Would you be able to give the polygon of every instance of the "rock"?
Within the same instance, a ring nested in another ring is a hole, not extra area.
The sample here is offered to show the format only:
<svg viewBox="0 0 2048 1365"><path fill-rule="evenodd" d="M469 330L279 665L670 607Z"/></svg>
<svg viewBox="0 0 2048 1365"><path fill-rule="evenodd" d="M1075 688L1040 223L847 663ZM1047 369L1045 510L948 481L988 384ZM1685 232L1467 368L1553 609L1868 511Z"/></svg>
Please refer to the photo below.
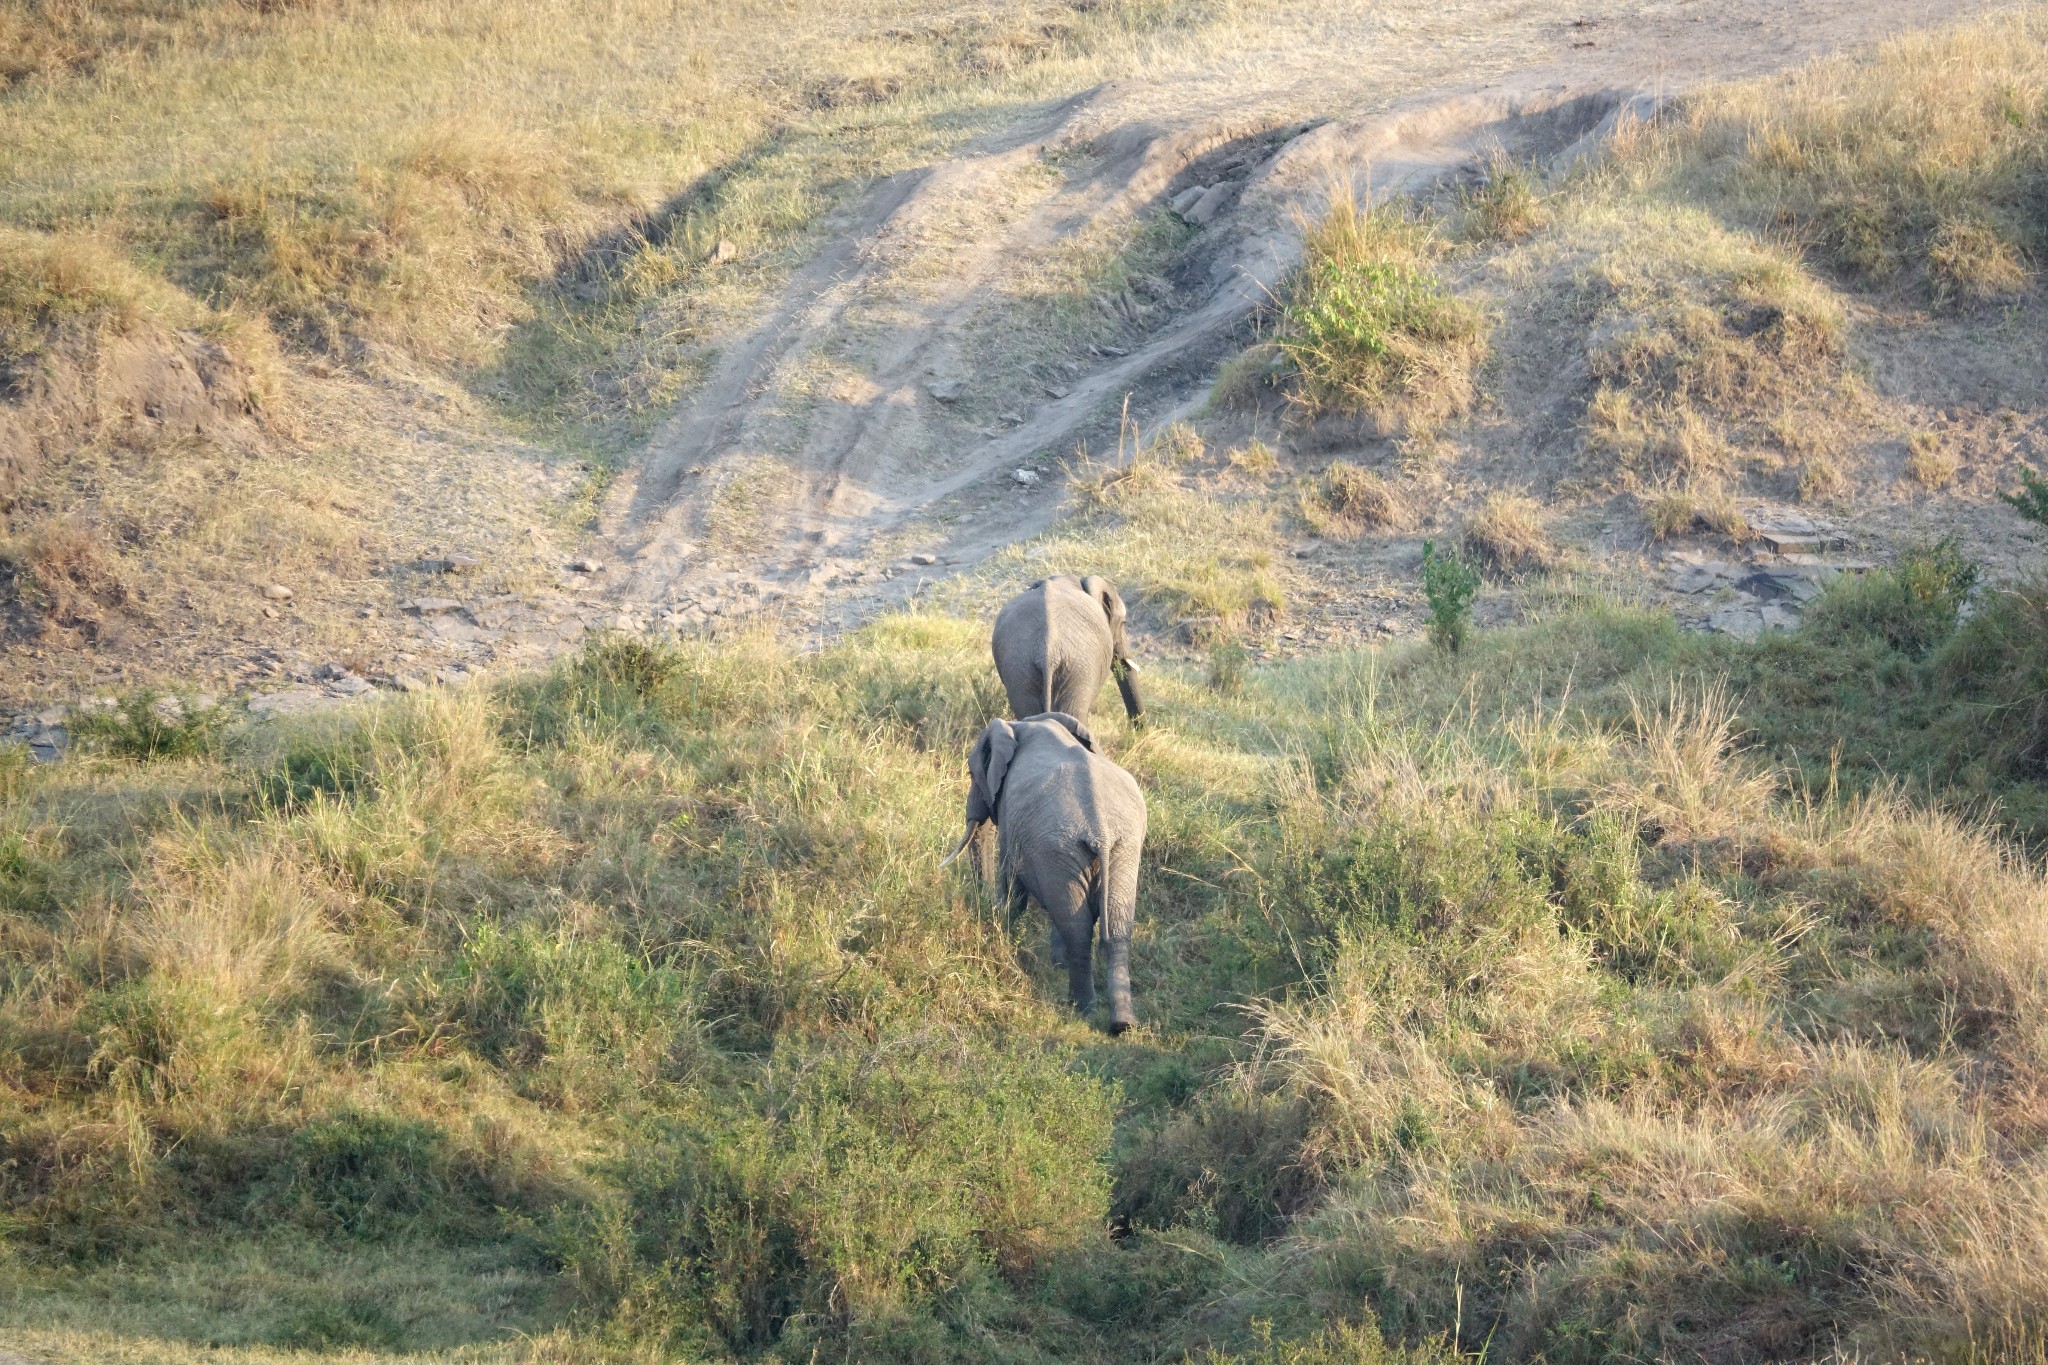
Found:
<svg viewBox="0 0 2048 1365"><path fill-rule="evenodd" d="M359 609L358 614L359 618L369 620L378 619L380 614L378 609L373 607L367 607Z"/></svg>
<svg viewBox="0 0 2048 1365"><path fill-rule="evenodd" d="M328 691L337 695L352 698L366 694L374 690L373 684L357 675L350 673L329 683Z"/></svg>
<svg viewBox="0 0 2048 1365"><path fill-rule="evenodd" d="M601 562L589 557L582 557L571 561L567 567L574 572L585 574L595 574L604 571L605 567Z"/></svg>
<svg viewBox="0 0 2048 1365"><path fill-rule="evenodd" d="M426 680L416 675L407 673L398 673L390 676L386 684L393 690L405 693L414 693L427 691L430 685Z"/></svg>
<svg viewBox="0 0 2048 1365"><path fill-rule="evenodd" d="M1056 400L1065 399L1070 395L1071 389L1058 385L1049 385L1046 390L1049 395Z"/></svg>
<svg viewBox="0 0 2048 1365"><path fill-rule="evenodd" d="M455 599L427 597L406 600L400 604L400 610L411 615L423 617L448 615L459 612L463 609L462 603Z"/></svg>
<svg viewBox="0 0 2048 1365"><path fill-rule="evenodd" d="M442 572L458 574L470 573L481 566L481 560L476 557L464 554L456 553L446 556L442 561Z"/></svg>
<svg viewBox="0 0 2048 1365"><path fill-rule="evenodd" d="M1123 357L1129 354L1126 348L1106 344L1098 347L1103 354L1114 357Z"/></svg>
<svg viewBox="0 0 2048 1365"><path fill-rule="evenodd" d="M262 610L262 615L269 620L277 620L281 618L281 613L273 606L266 605Z"/></svg>
<svg viewBox="0 0 2048 1365"><path fill-rule="evenodd" d="M935 400L944 403L953 403L961 397L965 390L965 382L957 378L934 382L927 386L928 391Z"/></svg>
<svg viewBox="0 0 2048 1365"><path fill-rule="evenodd" d="M292 589L280 584L271 584L262 588L262 596L266 599L273 602L289 602L295 597Z"/></svg>
<svg viewBox="0 0 2048 1365"><path fill-rule="evenodd" d="M436 671L435 680L445 686L459 688L467 686L476 676L467 670L457 666L449 666Z"/></svg>
<svg viewBox="0 0 2048 1365"><path fill-rule="evenodd" d="M272 693L259 694L249 699L248 708L252 715L263 717L306 713L330 704L333 700L322 690L303 686Z"/></svg>
<svg viewBox="0 0 2048 1365"><path fill-rule="evenodd" d="M1012 424L1021 425L1025 420L1022 415L1014 412L1004 412L999 415L999 420Z"/></svg>
<svg viewBox="0 0 2048 1365"><path fill-rule="evenodd" d="M1307 559L1312 557L1315 549L1314 545L1305 544L1294 547L1291 553L1296 559Z"/></svg>
<svg viewBox="0 0 2048 1365"><path fill-rule="evenodd" d="M1207 186L1188 186L1169 200L1169 206L1174 213L1184 215L1207 193Z"/></svg>
<svg viewBox="0 0 2048 1365"><path fill-rule="evenodd" d="M1391 635L1399 633L1402 623L1396 618L1384 618L1377 624L1377 628L1384 633Z"/></svg>
<svg viewBox="0 0 2048 1365"><path fill-rule="evenodd" d="M739 258L739 250L736 245L728 239L720 238L712 250L709 257L710 264L719 265L731 263Z"/></svg>
<svg viewBox="0 0 2048 1365"><path fill-rule="evenodd" d="M1038 474L1032 470L1020 468L1013 471L1012 477L1014 482L1021 486L1028 487L1036 485L1040 480Z"/></svg>
<svg viewBox="0 0 2048 1365"><path fill-rule="evenodd" d="M921 552L911 554L908 558L910 563L921 566L930 566L936 564L937 560L934 554Z"/></svg>
<svg viewBox="0 0 2048 1365"><path fill-rule="evenodd" d="M337 663L328 662L319 666L314 670L314 678L322 680L333 680L353 676L352 671Z"/></svg>
<svg viewBox="0 0 2048 1365"><path fill-rule="evenodd" d="M50 709L36 714L33 719L36 724L43 727L55 727L61 725L66 718L66 713L61 709Z"/></svg>
<svg viewBox="0 0 2048 1365"><path fill-rule="evenodd" d="M1195 226L1205 226L1219 215L1238 187L1237 182L1223 181L1212 186L1182 214L1184 219Z"/></svg>

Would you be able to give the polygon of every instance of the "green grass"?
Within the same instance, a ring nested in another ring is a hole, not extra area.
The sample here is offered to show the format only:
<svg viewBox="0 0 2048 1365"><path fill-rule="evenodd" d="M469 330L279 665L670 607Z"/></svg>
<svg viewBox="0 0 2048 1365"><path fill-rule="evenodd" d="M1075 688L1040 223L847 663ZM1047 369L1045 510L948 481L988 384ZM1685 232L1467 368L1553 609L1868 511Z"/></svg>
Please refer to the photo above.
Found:
<svg viewBox="0 0 2048 1365"><path fill-rule="evenodd" d="M1452 293L1432 269L1435 244L1427 227L1409 218L1398 206L1361 207L1352 197L1340 196L1306 234L1304 263L1296 273L1281 304L1274 342L1293 372L1288 394L1307 414L1394 415L1428 422L1464 413L1472 399L1471 369L1485 352L1486 321L1471 304Z"/></svg>
<svg viewBox="0 0 2048 1365"><path fill-rule="evenodd" d="M1937 683L1974 629L1931 626L1917 563L1831 596L1810 633L1749 644L1680 634L1668 619L1597 606L1470 639L1459 655L1413 647L1242 670L1235 689L1155 668L1153 725L1140 737L1106 713L1102 739L1146 788L1152 815L1135 971L1143 1027L1117 1042L1067 1012L1035 931L1010 940L982 889L936 869L958 822L964 747L999 698L974 622L901 616L809 657L757 638L717 647L604 642L546 675L314 723L244 727L209 747L145 756L106 750L0 782L0 1133L7 1344L179 1360L216 1341L266 1361L290 1350L469 1351L474 1359L686 1358L1432 1360L1487 1345L1488 1359L1602 1359L1738 1342L1750 1354L1816 1351L1837 1338L1877 1354L2034 1329L2039 1208L2024 1193L2048 960L2041 879L1980 826L1928 803L1954 787L1918 728L1945 715L1951 752L2019 810L2032 782Z"/></svg>

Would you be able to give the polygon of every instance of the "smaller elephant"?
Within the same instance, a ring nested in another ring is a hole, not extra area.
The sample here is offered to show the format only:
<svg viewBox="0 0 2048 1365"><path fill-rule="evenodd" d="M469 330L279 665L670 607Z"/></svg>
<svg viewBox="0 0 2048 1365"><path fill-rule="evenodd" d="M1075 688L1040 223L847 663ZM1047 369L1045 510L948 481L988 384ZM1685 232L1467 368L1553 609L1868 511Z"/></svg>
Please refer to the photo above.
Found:
<svg viewBox="0 0 2048 1365"><path fill-rule="evenodd" d="M1084 1014L1094 1003L1093 945L1099 932L1108 981L1110 1032L1119 1035L1136 1023L1128 968L1147 811L1143 796L1131 774L1097 753L1087 726L1069 714L1048 713L1020 721L992 720L969 752L971 787L966 806L966 834L946 862L958 857L987 822L997 826L999 844L999 883L1007 889L1009 923L1013 928L1031 898L1043 906L1052 921L1052 961L1067 968L1071 1003Z"/></svg>
<svg viewBox="0 0 2048 1365"><path fill-rule="evenodd" d="M1064 575L1040 581L1007 603L998 615L992 634L992 655L1016 717L1062 712L1085 723L1105 680L1114 675L1128 716L1135 724L1143 719L1143 707L1126 647L1126 607L1115 586L1103 577L1092 575L1078 580Z"/></svg>

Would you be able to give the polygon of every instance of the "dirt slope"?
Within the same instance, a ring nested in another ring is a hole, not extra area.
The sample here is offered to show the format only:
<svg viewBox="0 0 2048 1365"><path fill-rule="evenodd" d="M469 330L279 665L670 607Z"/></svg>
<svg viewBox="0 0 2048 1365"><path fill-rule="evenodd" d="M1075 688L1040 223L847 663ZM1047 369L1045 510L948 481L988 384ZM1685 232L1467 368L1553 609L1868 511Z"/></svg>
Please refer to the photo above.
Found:
<svg viewBox="0 0 2048 1365"><path fill-rule="evenodd" d="M1056 479L1017 480L1085 442L1111 445L1123 403L1147 427L1193 411L1250 311L1298 256L1295 213L1315 210L1331 183L1345 180L1380 194L1411 191L1468 166L1490 146L1560 165L1588 151L1623 112L1638 115L1693 84L1755 73L1976 8L1880 3L1460 7L1429 22L1383 15L1375 32L1293 33L1229 67L1106 85L1039 115L954 160L886 181L813 263L790 280L766 318L728 348L711 381L661 433L606 507L603 527L625 565L614 596L627 613L663 614L711 589L731 612L765 600L799 622L845 622L1047 524L1061 501ZM1220 210L1191 232L1168 277L1129 278L1117 257L1184 189L1221 183ZM884 566L908 548L934 556L935 565L901 571ZM1036 309L1043 325L1025 335L1016 314ZM1094 269L1073 277L1070 258L1092 254Z"/></svg>

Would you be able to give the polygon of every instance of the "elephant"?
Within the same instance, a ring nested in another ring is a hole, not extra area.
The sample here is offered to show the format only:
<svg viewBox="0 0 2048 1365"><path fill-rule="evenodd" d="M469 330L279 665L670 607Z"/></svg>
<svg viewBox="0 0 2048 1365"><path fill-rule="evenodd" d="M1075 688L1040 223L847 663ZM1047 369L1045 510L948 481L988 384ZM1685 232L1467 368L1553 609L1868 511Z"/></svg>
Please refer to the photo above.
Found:
<svg viewBox="0 0 2048 1365"><path fill-rule="evenodd" d="M1095 574L1079 580L1063 575L1040 581L1007 603L997 617L992 636L992 654L1016 718L1057 712L1071 715L1085 724L1106 678L1115 675L1127 715L1135 725L1143 720L1143 708L1126 648L1126 608L1113 583Z"/></svg>
<svg viewBox="0 0 2048 1365"><path fill-rule="evenodd" d="M991 720L969 752L971 786L966 805L966 834L945 863L959 856L987 823L995 824L999 842L999 884L1005 888L1011 929L1034 898L1050 915L1053 965L1067 968L1071 1003L1084 1014L1094 1006L1093 936L1099 930L1108 981L1110 1032L1119 1035L1136 1023L1129 976L1129 958L1147 813L1144 798L1131 774L1098 753L1087 726L1069 714L1054 712L1019 721Z"/></svg>

